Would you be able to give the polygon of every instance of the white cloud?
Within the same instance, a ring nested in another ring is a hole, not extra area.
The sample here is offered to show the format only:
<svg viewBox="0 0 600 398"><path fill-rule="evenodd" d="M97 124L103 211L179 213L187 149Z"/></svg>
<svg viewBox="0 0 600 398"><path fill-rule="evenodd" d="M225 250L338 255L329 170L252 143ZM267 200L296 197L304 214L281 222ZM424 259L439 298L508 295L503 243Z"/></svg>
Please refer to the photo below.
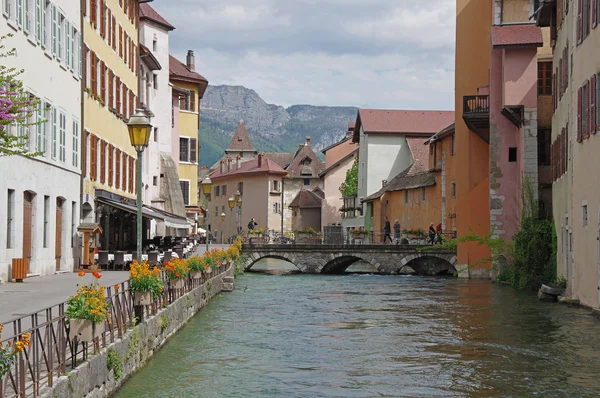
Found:
<svg viewBox="0 0 600 398"><path fill-rule="evenodd" d="M183 60L187 49L195 50L197 70L213 84L243 85L256 91L268 102L286 106L294 104L333 105L350 105L370 107L420 109L452 109L454 104L454 0L429 0L425 2L401 0L223 0L219 2L200 0L159 0L150 4L178 29L171 33L171 53Z"/></svg>

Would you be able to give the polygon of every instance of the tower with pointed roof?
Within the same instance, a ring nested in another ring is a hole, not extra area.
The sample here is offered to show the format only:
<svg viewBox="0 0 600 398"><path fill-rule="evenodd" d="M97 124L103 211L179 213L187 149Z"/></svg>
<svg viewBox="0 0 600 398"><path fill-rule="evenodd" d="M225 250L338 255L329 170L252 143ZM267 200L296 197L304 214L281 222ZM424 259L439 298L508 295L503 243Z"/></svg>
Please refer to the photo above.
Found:
<svg viewBox="0 0 600 398"><path fill-rule="evenodd" d="M251 142L243 120L240 121L233 135L228 147L225 151L226 157L230 157L235 159L238 155L243 162L244 161L252 159L258 155L256 150Z"/></svg>

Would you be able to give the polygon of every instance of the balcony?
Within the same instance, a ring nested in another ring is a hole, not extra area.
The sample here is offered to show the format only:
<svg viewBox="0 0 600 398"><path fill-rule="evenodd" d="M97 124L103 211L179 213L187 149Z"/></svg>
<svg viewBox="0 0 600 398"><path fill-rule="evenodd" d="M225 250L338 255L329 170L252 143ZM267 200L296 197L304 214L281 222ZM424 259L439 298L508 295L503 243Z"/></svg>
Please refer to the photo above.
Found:
<svg viewBox="0 0 600 398"><path fill-rule="evenodd" d="M488 144L489 142L489 112L490 106L489 99L489 95L472 95L463 97L463 119L468 128Z"/></svg>

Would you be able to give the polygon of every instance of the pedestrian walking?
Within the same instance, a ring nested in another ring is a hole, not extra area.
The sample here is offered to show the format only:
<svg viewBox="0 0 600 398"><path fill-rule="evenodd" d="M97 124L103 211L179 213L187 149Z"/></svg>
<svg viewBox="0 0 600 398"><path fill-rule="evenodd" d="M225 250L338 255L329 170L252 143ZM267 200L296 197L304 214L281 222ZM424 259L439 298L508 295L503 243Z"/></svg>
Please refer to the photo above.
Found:
<svg viewBox="0 0 600 398"><path fill-rule="evenodd" d="M384 239L384 245L387 241L388 238L391 244L392 243L393 243L391 236L391 226L388 218L386 215L385 219L385 223L384 232L385 232Z"/></svg>
<svg viewBox="0 0 600 398"><path fill-rule="evenodd" d="M432 246L434 243L436 235L436 231L434 227L434 223L432 222L431 221L429 228L429 242Z"/></svg>
<svg viewBox="0 0 600 398"><path fill-rule="evenodd" d="M399 243L400 238L400 234L401 230L399 220L395 218L395 222L393 226L394 234L394 239L396 243Z"/></svg>
<svg viewBox="0 0 600 398"><path fill-rule="evenodd" d="M436 227L436 243L442 244L443 240L442 233L442 225L440 222Z"/></svg>
<svg viewBox="0 0 600 398"><path fill-rule="evenodd" d="M256 219L252 218L251 219L248 224L248 229L251 231L253 231L256 226L258 225L255 220Z"/></svg>

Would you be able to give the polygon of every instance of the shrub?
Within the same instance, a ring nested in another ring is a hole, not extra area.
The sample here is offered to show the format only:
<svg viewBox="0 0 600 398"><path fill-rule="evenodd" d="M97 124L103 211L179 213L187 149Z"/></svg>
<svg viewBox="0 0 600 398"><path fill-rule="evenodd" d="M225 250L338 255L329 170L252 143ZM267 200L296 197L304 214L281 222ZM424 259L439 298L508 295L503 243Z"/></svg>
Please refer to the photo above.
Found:
<svg viewBox="0 0 600 398"><path fill-rule="evenodd" d="M161 278L159 269L157 267L150 271L149 264L145 261L138 263L136 259L131 263L130 270L130 282L131 290L135 292L151 292L153 297L154 298L158 298L162 293L164 289L164 284Z"/></svg>
<svg viewBox="0 0 600 398"><path fill-rule="evenodd" d="M190 269L185 259L173 259L173 260L165 264L165 269L168 280L183 279L188 276Z"/></svg>
<svg viewBox="0 0 600 398"><path fill-rule="evenodd" d="M93 271L92 275L94 279L89 285L85 285L78 289L77 293L68 299L66 314L68 320L73 319L83 319L98 323L106 320L107 316L108 302L106 298L103 286L100 286L97 280L101 278L101 274ZM87 273L81 272L78 275L83 278Z"/></svg>

